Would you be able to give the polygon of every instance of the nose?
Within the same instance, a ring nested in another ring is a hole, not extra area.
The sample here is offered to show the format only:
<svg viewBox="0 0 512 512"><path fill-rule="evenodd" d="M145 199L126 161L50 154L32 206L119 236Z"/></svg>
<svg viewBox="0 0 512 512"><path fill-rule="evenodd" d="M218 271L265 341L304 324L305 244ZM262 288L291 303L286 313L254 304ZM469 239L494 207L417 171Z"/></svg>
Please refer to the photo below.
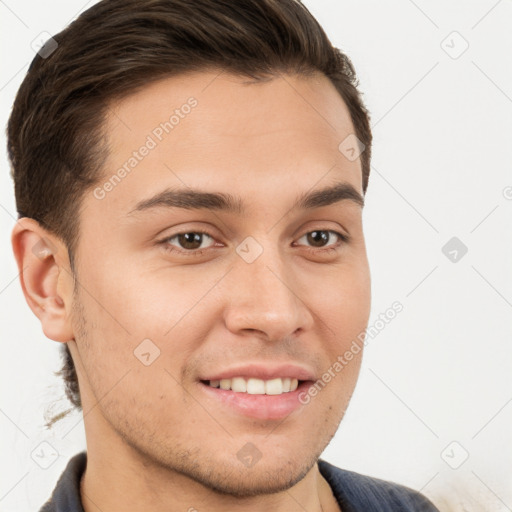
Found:
<svg viewBox="0 0 512 512"><path fill-rule="evenodd" d="M270 250L266 248L260 256L253 262L249 263L242 258L238 258L230 275L228 306L225 313L225 321L228 329L232 332L239 335L246 331L255 332L268 341L283 341L300 332L309 330L313 323L313 317L310 309L307 304L307 299L296 274L300 269L293 269L279 254L278 250Z"/></svg>

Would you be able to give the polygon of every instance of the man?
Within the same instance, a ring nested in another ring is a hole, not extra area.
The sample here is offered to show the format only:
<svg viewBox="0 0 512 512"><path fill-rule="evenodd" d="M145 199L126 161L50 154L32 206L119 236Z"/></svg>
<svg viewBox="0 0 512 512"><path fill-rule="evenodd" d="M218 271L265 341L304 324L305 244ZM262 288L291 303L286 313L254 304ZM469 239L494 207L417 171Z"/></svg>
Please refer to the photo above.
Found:
<svg viewBox="0 0 512 512"><path fill-rule="evenodd" d="M319 458L340 424L358 377L370 307L370 278L362 222L362 210L369 177L371 137L367 112L361 100L350 60L332 45L310 13L296 0L193 1L177 0L105 0L90 8L38 52L18 93L7 129L19 218L11 237L25 297L48 338L63 343L66 358L63 373L71 402L83 411L88 451L73 457L42 511L304 511L390 511L437 510L423 495L402 486L337 468Z"/></svg>

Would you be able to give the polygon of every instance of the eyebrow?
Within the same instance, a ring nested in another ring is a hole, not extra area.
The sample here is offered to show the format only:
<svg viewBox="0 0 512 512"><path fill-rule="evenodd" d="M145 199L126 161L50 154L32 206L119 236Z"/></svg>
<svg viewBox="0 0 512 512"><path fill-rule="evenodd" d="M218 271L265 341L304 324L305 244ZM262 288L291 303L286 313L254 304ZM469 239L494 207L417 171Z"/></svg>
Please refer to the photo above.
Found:
<svg viewBox="0 0 512 512"><path fill-rule="evenodd" d="M245 208L241 199L228 193L214 192L208 192L196 189L186 188L188 189L167 189L149 198L138 202L128 215L139 212L162 208L205 209L220 211L241 215L245 213ZM317 190L306 192L298 196L292 209L299 209L303 210L323 207L347 200L356 204L362 208L364 207L364 198L349 182L343 182Z"/></svg>

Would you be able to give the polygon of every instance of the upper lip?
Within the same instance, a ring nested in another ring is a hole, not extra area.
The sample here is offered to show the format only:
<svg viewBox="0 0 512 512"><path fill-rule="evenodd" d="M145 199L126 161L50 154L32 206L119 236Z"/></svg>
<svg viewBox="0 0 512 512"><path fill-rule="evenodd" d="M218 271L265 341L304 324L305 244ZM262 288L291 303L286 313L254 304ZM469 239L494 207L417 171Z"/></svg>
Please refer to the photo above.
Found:
<svg viewBox="0 0 512 512"><path fill-rule="evenodd" d="M309 369L301 365L290 363L281 364L277 365L268 363L251 363L232 367L213 372L199 380L214 380L229 379L235 377L241 377L256 378L264 380L268 380L281 377L284 378L294 378L305 381L310 380L315 380L313 372Z"/></svg>

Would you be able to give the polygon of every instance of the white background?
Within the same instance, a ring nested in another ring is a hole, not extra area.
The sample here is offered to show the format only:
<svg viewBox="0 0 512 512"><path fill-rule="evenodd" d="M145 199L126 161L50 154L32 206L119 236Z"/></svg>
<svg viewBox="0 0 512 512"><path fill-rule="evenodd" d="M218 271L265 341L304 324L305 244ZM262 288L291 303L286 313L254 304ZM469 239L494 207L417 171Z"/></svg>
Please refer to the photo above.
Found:
<svg viewBox="0 0 512 512"><path fill-rule="evenodd" d="M372 168L364 215L373 294L371 324L398 299L405 309L367 345L360 377L352 402L337 434L322 457L336 465L420 489L444 510L491 511L512 510L512 382L511 373L512 359L512 3L508 1L452 2L434 1L363 1L307 0L306 4L335 44L350 56L358 73L365 100L371 112L374 137ZM79 413L59 422L51 432L44 428L44 417L51 406L53 412L67 409L60 380L51 373L61 368L56 343L45 338L38 321L24 301L10 244L10 233L15 222L15 203L2 129L0 188L1 271L0 280L0 321L2 337L0 422L1 440L0 511L38 510L49 495L69 458L86 447ZM55 34L93 2L71 1L32 2L7 0L0 2L2 75L0 79L1 119L5 127L14 96L34 55L30 44L42 31ZM30 455L42 441L49 442L60 455L48 469L39 468ZM452 237L457 237L469 251L453 263L441 250Z"/></svg>

